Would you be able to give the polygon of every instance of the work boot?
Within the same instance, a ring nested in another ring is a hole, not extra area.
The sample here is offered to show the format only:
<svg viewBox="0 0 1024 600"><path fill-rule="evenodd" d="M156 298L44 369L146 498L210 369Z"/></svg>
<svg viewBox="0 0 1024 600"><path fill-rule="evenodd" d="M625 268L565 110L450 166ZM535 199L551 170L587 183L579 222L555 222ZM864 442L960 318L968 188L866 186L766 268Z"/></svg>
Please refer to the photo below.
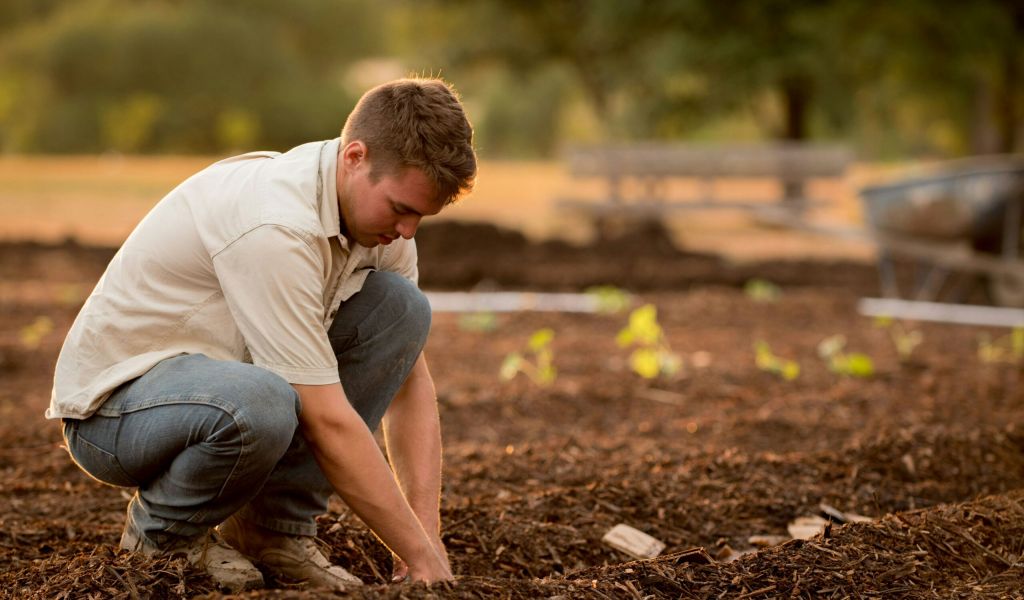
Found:
<svg viewBox="0 0 1024 600"><path fill-rule="evenodd" d="M166 556L177 554L183 554L191 565L207 573L219 587L233 593L260 588L264 585L262 574L253 564L238 551L228 546L218 533L212 529L206 533L195 538L184 538L166 547L159 547L135 529L130 523L126 523L120 542L120 547L133 552L137 552L149 557Z"/></svg>
<svg viewBox="0 0 1024 600"><path fill-rule="evenodd" d="M253 525L234 515L218 527L226 541L252 561L271 573L282 583L301 584L317 587L327 587L337 591L342 591L362 585L362 581L340 566L332 565L318 548L314 537L284 534Z"/></svg>

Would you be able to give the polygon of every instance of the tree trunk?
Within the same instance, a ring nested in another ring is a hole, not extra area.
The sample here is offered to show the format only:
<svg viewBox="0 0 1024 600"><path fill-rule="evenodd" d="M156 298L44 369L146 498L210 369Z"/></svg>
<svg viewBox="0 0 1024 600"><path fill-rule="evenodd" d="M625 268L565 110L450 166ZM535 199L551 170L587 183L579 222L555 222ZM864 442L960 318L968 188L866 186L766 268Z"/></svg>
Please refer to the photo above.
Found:
<svg viewBox="0 0 1024 600"><path fill-rule="evenodd" d="M800 141L807 138L807 122L812 94L811 87L804 78L797 77L785 78L781 83L785 115L784 129L782 133L782 139L793 141Z"/></svg>
<svg viewBox="0 0 1024 600"><path fill-rule="evenodd" d="M1016 48L1011 47L1006 50L1002 66L1003 70L1001 84L997 89L995 105L996 110L995 119L998 129L998 151L1004 153L1011 153L1015 151L1017 143L1017 133L1020 127L1021 116L1019 108L1019 99L1022 95L1020 65L1017 55Z"/></svg>

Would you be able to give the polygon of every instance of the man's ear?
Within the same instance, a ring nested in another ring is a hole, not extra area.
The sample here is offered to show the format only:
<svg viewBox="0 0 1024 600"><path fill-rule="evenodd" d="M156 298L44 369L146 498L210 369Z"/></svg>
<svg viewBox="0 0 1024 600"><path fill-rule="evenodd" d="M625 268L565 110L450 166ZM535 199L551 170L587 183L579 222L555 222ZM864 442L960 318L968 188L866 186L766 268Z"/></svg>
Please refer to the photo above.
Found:
<svg viewBox="0 0 1024 600"><path fill-rule="evenodd" d="M367 148L364 142L360 140L356 140L347 144L341 151L341 161L347 168L353 168L366 161L367 157Z"/></svg>

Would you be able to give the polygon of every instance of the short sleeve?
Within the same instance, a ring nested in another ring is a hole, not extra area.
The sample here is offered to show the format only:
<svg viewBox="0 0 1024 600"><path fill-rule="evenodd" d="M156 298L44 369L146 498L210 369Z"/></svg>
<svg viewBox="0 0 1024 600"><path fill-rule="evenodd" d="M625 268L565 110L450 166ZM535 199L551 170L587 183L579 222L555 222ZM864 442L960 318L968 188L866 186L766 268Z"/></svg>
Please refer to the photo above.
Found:
<svg viewBox="0 0 1024 600"><path fill-rule="evenodd" d="M263 225L244 234L213 257L214 268L230 311L247 345L254 364L278 374L291 383L314 385L331 384L339 381L336 358L331 348L324 325L323 286L326 260L322 253L298 231L278 225Z"/></svg>
<svg viewBox="0 0 1024 600"><path fill-rule="evenodd" d="M381 270L398 273L418 286L418 260L416 244L414 239L407 240L400 238L391 244L385 247Z"/></svg>

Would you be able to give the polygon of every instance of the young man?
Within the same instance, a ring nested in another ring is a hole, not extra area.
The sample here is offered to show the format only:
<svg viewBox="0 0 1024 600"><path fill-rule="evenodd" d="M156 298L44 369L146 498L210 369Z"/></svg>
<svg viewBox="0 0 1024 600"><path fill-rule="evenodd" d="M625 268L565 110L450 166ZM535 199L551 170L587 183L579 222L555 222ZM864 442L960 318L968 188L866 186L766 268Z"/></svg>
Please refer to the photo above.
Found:
<svg viewBox="0 0 1024 600"><path fill-rule="evenodd" d="M441 445L434 388L422 351L430 324L430 307L416 286L418 272L413 237L422 217L433 215L470 188L476 172L471 126L455 93L440 80L410 79L383 84L365 94L349 117L339 139L302 145L285 153L259 152L220 161L185 181L155 206L121 247L74 322L59 356L48 418L62 419L68 449L80 468L103 483L138 488L129 503L121 547L151 555L181 552L230 591L250 589L264 584L256 563L280 578L340 589L361 583L342 568L330 564L314 543L315 517L323 513L334 490L395 554L395 579L431 582L452 578L439 524ZM390 468L372 436L382 418Z"/></svg>

